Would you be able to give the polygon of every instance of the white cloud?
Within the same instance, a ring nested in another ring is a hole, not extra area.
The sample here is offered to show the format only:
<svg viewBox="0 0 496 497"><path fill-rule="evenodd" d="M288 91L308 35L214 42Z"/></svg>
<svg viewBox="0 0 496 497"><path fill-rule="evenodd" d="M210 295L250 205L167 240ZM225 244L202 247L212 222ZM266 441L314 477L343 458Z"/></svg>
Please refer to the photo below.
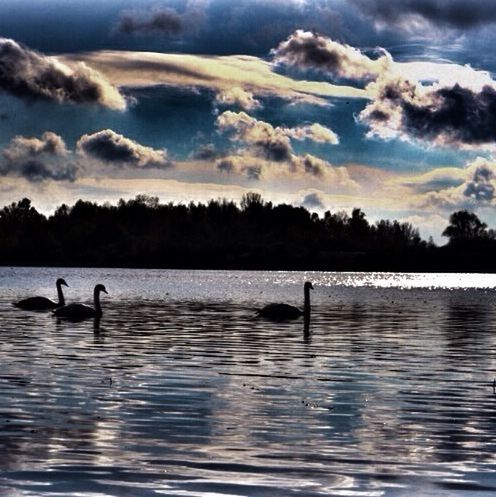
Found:
<svg viewBox="0 0 496 497"><path fill-rule="evenodd" d="M339 137L334 131L318 123L313 123L293 128L284 128L287 135L294 139L301 140L309 140L320 143L326 143L334 145L339 144Z"/></svg>
<svg viewBox="0 0 496 497"><path fill-rule="evenodd" d="M312 69L322 71L334 77L361 80L374 80L380 75L387 71L392 62L392 58L388 52L381 50L381 56L376 59L372 59L356 48L334 41L327 37L301 30L297 30L285 41L272 51L276 63L282 63L303 69Z"/></svg>
<svg viewBox="0 0 496 497"><path fill-rule="evenodd" d="M248 111L258 109L262 107L262 105L260 101L256 99L252 93L240 87L229 88L223 89L216 95L215 102L217 105L228 106L237 106Z"/></svg>

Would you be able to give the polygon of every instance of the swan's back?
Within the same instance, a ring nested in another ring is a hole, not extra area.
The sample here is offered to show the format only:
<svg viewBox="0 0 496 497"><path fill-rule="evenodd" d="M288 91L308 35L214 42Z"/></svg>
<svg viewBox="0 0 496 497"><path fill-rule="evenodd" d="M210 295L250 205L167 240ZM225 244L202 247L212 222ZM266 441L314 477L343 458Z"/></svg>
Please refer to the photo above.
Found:
<svg viewBox="0 0 496 497"><path fill-rule="evenodd" d="M266 306L258 311L259 315L265 318L274 320L278 320L295 319L299 317L303 314L301 310L291 305L286 304L282 303L273 303Z"/></svg>
<svg viewBox="0 0 496 497"><path fill-rule="evenodd" d="M85 304L74 303L67 305L55 309L54 314L55 316L68 319L83 319L97 316L95 309Z"/></svg>
<svg viewBox="0 0 496 497"><path fill-rule="evenodd" d="M20 301L13 303L14 306L20 309L36 311L49 310L57 308L59 304L45 297L38 296L24 299Z"/></svg>

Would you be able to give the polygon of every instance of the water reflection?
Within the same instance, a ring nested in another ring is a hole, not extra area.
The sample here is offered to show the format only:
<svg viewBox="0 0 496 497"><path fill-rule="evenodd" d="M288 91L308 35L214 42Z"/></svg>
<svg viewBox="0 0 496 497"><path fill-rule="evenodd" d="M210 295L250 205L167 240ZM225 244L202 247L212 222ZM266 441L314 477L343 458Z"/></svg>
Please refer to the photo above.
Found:
<svg viewBox="0 0 496 497"><path fill-rule="evenodd" d="M304 315L303 336L303 338L305 343L310 343L311 341L311 335L310 326L311 316Z"/></svg>
<svg viewBox="0 0 496 497"><path fill-rule="evenodd" d="M255 317L254 309L270 294L288 291L288 286L276 286L287 278L295 282L288 295L297 305L301 298L301 280L325 280L329 275L285 273L247 273L233 282L225 274L201 273L189 295L176 274L173 286L147 272L134 273L132 287L126 272L121 279L108 269L105 278L91 272L88 281L111 279L117 297L109 298L101 321L59 322L48 314L30 314L10 307L11 293L0 294L3 339L0 343L0 451L10 457L1 459L0 495L57 495L231 495L311 496L326 495L473 495L496 490L495 442L496 414L492 382L496 374L494 300L492 293L477 291L325 286L315 290L311 321L268 322ZM217 290L228 280L222 299L200 285ZM181 288L165 297L164 284ZM69 275L77 293L77 273ZM152 297L143 299L146 286Z"/></svg>

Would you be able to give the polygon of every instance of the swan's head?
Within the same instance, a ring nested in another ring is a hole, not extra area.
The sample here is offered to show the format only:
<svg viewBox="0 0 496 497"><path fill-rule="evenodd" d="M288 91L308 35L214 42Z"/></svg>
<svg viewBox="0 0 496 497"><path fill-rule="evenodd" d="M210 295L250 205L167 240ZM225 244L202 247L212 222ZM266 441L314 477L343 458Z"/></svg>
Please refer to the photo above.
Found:
<svg viewBox="0 0 496 497"><path fill-rule="evenodd" d="M57 278L56 284L57 286L61 286L62 285L68 287L69 287L69 286L63 278L59 278L58 280Z"/></svg>
<svg viewBox="0 0 496 497"><path fill-rule="evenodd" d="M97 284L95 287L95 292L102 292L106 294L108 294L108 292L106 290L105 286L101 284Z"/></svg>
<svg viewBox="0 0 496 497"><path fill-rule="evenodd" d="M307 281L304 285L304 289L307 290L311 289L313 290L314 288L311 282Z"/></svg>

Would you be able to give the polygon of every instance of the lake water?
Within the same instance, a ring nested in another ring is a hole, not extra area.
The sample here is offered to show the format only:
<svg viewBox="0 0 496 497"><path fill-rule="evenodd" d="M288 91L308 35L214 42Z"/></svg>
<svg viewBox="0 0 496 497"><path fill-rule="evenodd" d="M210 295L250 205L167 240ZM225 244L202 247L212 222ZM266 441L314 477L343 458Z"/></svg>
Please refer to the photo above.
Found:
<svg viewBox="0 0 496 497"><path fill-rule="evenodd" d="M496 275L125 270L107 269L0 268L0 496L128 496L269 497L308 496L487 496L496 493L496 395L492 387L496 374ZM91 321L76 323L59 322L50 314L16 310L10 302L33 294L55 298L55 278L64 277L70 286L65 292L67 301L90 301L94 283L104 283L110 295L102 295L104 315L98 327ZM313 280L312 316L308 334L301 320L274 324L256 317L254 309L274 300L302 306L304 280Z"/></svg>

